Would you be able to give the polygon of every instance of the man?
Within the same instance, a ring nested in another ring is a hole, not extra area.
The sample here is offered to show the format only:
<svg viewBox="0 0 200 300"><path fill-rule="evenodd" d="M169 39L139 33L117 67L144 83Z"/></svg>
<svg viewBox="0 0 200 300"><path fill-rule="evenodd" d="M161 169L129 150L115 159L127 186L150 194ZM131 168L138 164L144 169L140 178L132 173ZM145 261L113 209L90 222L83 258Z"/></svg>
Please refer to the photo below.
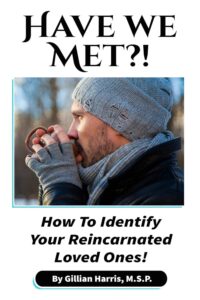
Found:
<svg viewBox="0 0 200 300"><path fill-rule="evenodd" d="M183 205L183 177L182 172L177 165L175 154L180 148L180 139L176 139L171 132L167 131L167 124L171 116L171 111L173 104L173 99L170 80L166 78L85 78L79 82L72 95L73 99L72 109L73 121L67 134L59 125L49 127L49 135L39 129L33 143L34 155L26 157L26 165L37 174L42 190L42 203L50 205ZM41 140L45 146L40 145Z"/></svg>

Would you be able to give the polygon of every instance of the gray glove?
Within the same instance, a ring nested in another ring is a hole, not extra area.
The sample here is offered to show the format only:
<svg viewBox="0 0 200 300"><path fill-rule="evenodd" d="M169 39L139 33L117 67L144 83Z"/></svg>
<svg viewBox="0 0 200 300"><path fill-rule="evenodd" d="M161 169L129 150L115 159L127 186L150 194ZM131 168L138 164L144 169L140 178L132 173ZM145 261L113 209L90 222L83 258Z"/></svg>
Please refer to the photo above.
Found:
<svg viewBox="0 0 200 300"><path fill-rule="evenodd" d="M76 163L73 151L72 144L70 143L64 143L59 145L58 143L54 143L44 148L40 149L37 153L32 155L31 157L27 156L25 161L27 165L36 175L39 179L40 184L41 184L44 191L53 184L58 183L64 183L64 182L73 184L81 188L82 184L78 173L78 169Z"/></svg>

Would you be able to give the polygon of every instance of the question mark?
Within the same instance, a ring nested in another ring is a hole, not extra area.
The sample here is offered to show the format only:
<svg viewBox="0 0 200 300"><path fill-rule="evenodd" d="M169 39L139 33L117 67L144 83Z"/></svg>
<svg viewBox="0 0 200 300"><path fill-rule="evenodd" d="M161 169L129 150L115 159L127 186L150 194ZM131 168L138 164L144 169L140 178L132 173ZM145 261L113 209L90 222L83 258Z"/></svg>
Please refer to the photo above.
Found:
<svg viewBox="0 0 200 300"><path fill-rule="evenodd" d="M130 64L131 66L135 66L135 62L133 61L134 59L140 51L140 47L139 46L134 44L131 44L126 47L127 51L129 48L130 47L134 47L134 51L131 56L132 62Z"/></svg>

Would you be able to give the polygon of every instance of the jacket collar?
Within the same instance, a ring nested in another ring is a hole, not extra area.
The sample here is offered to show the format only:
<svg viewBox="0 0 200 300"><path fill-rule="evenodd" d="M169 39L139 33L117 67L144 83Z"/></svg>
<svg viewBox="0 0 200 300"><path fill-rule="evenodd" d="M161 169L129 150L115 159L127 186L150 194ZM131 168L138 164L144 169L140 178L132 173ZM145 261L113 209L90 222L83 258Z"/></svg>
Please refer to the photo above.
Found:
<svg viewBox="0 0 200 300"><path fill-rule="evenodd" d="M164 164L169 160L173 163L176 163L175 152L181 149L181 138L176 138L172 140L161 144L154 147L148 150L137 159L133 163L128 166L119 174L109 178L108 180L110 185L116 184L116 181L123 181L127 180L128 176L134 177L138 177L145 172L148 172L152 167L156 168L155 167L159 162L159 165Z"/></svg>

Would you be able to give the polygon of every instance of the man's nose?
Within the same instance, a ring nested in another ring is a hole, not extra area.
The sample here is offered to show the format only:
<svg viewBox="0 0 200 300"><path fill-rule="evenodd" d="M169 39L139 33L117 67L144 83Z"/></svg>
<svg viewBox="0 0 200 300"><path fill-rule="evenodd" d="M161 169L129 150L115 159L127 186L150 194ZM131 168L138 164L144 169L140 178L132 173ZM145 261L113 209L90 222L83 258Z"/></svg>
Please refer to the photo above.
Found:
<svg viewBox="0 0 200 300"><path fill-rule="evenodd" d="M70 126L67 134L70 139L78 139L78 134L75 124L75 122L73 121Z"/></svg>

